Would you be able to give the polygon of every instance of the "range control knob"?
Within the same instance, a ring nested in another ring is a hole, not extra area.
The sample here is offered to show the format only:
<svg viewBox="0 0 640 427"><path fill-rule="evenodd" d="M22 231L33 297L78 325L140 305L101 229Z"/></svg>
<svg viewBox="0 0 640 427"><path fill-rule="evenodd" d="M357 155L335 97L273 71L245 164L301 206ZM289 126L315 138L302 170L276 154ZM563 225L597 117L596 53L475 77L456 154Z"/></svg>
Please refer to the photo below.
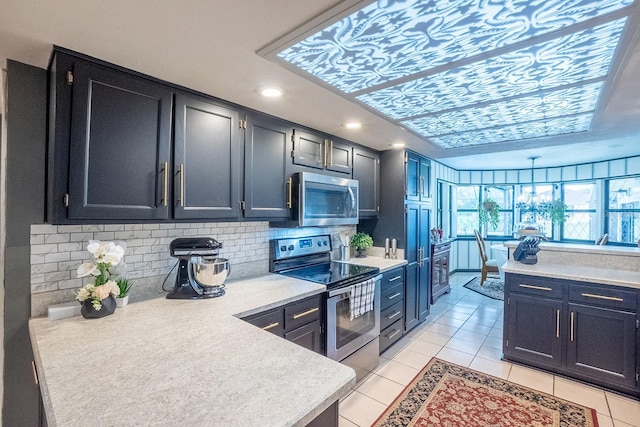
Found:
<svg viewBox="0 0 640 427"><path fill-rule="evenodd" d="M287 247L288 246L284 245L280 247L280 251L283 252L287 251Z"/></svg>
<svg viewBox="0 0 640 427"><path fill-rule="evenodd" d="M289 245L288 249L289 251L293 251L294 249L294 245Z"/></svg>
<svg viewBox="0 0 640 427"><path fill-rule="evenodd" d="M326 246L328 245L328 243L325 239L325 241L323 241L323 245Z"/></svg>

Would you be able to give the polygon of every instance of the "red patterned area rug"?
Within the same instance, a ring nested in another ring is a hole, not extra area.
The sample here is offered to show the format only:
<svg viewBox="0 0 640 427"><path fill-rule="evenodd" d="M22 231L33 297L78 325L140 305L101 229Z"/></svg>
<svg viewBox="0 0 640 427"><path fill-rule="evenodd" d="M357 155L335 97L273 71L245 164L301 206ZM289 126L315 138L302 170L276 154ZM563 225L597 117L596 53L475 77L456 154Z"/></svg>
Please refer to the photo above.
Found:
<svg viewBox="0 0 640 427"><path fill-rule="evenodd" d="M433 358L377 420L374 426L403 427L407 426L424 427L521 427L525 426L546 427L598 427L597 419L595 410L485 374L444 361Z"/></svg>

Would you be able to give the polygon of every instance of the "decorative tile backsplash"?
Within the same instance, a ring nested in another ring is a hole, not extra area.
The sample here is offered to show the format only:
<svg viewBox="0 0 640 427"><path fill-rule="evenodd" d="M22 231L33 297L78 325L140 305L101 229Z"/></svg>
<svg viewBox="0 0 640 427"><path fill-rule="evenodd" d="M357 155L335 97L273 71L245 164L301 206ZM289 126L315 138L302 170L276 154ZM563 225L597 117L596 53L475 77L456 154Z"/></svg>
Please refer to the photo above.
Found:
<svg viewBox="0 0 640 427"><path fill-rule="evenodd" d="M77 278L76 270L79 265L90 260L86 247L89 240L121 241L126 244L125 260L126 266L126 277L134 282L131 298L144 297L164 294L162 283L166 279L165 289L171 289L175 279L175 272L167 277L178 260L169 255L169 243L177 237L211 237L223 243L219 256L230 260L232 271L231 279L255 276L268 273L269 241L275 238L324 234L331 234L334 248L340 246L337 236L342 230L353 235L356 231L356 226L341 226L317 228L270 228L268 222L228 222L224 223L193 223L70 225L59 226L43 224L31 225L31 284L32 316L44 315L49 305L74 300L74 292L91 278ZM334 250L333 258L337 258L338 250Z"/></svg>

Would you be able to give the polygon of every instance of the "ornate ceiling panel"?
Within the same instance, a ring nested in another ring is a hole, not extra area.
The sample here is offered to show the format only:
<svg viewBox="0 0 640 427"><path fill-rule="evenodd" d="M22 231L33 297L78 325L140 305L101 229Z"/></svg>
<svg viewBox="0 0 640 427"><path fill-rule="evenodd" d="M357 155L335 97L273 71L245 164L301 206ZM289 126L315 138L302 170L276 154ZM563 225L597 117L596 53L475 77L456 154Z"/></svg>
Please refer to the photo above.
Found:
<svg viewBox="0 0 640 427"><path fill-rule="evenodd" d="M479 0L427 1L423 0L380 0L370 4L302 40L279 51L277 57L341 91L346 98L359 102L441 147L448 148L588 131L601 92L610 77L618 46L623 35L633 0L515 0L511 1Z"/></svg>

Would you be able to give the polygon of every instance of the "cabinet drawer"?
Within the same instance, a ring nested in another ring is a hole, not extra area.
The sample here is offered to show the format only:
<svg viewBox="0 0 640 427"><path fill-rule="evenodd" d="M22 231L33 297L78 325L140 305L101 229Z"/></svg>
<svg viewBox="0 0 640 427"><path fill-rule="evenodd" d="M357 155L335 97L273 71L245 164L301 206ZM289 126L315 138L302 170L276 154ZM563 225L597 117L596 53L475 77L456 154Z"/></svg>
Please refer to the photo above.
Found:
<svg viewBox="0 0 640 427"><path fill-rule="evenodd" d="M522 275L513 275L508 277L509 288L511 292L523 294L532 295L549 298L563 298L564 285L560 282L554 279L547 279Z"/></svg>
<svg viewBox="0 0 640 427"><path fill-rule="evenodd" d="M450 241L446 243L442 243L434 244L433 247L433 255L436 256L442 254L446 255L450 250L451 245Z"/></svg>
<svg viewBox="0 0 640 427"><path fill-rule="evenodd" d="M569 287L569 300L572 302L577 302L586 304L632 311L636 311L637 307L637 291L621 289L617 287L601 286L590 286L571 284Z"/></svg>
<svg viewBox="0 0 640 427"><path fill-rule="evenodd" d="M389 288L381 292L381 303L380 305L382 311L399 301L404 300L404 283L398 283L397 285Z"/></svg>
<svg viewBox="0 0 640 427"><path fill-rule="evenodd" d="M381 322L380 329L383 330L393 323L402 318L403 301L401 300L386 309L381 311Z"/></svg>
<svg viewBox="0 0 640 427"><path fill-rule="evenodd" d="M379 343L380 353L381 353L387 349L402 337L403 323L402 319L400 319L382 331L379 339Z"/></svg>
<svg viewBox="0 0 640 427"><path fill-rule="evenodd" d="M278 308L247 317L242 319L253 325L279 336L284 336L284 325L283 312L282 308Z"/></svg>
<svg viewBox="0 0 640 427"><path fill-rule="evenodd" d="M383 273L381 284L381 292L383 292L387 289L398 285L399 284L404 282L404 268L399 268Z"/></svg>
<svg viewBox="0 0 640 427"><path fill-rule="evenodd" d="M320 295L306 299L294 304L286 306L284 309L284 315L285 329L288 331L311 322L320 318L322 302L322 296Z"/></svg>

